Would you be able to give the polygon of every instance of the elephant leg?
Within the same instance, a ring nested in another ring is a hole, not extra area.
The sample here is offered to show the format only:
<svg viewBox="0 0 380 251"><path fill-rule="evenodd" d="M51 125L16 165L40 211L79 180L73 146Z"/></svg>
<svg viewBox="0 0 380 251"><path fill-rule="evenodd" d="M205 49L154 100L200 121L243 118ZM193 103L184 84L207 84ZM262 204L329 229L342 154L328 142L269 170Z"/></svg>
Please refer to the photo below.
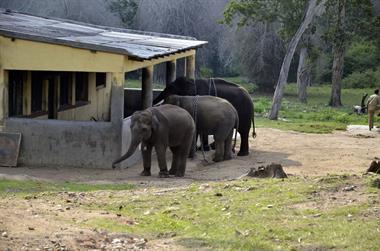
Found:
<svg viewBox="0 0 380 251"><path fill-rule="evenodd" d="M239 153L236 155L241 156L245 156L249 155L249 145L248 141L249 137L249 130L243 129L240 128L239 132L241 140L240 149Z"/></svg>
<svg viewBox="0 0 380 251"><path fill-rule="evenodd" d="M228 160L232 159L232 143L233 129L230 134L227 137L225 141L224 152L224 160Z"/></svg>
<svg viewBox="0 0 380 251"><path fill-rule="evenodd" d="M171 169L169 170L169 174L171 175L175 175L177 172L177 168L179 164L178 151L178 147L171 147L172 155L173 155L172 160Z"/></svg>
<svg viewBox="0 0 380 251"><path fill-rule="evenodd" d="M210 147L208 143L208 136L209 135L205 134L200 135L202 136L202 140L203 148L204 151L210 151Z"/></svg>
<svg viewBox="0 0 380 251"><path fill-rule="evenodd" d="M165 178L169 177L169 173L167 169L166 156L166 146L160 145L159 145L155 147L158 161L159 169L160 169L159 176L161 178Z"/></svg>
<svg viewBox="0 0 380 251"><path fill-rule="evenodd" d="M198 134L196 134L193 138L189 152L189 153L188 157L193 159L194 158L197 145Z"/></svg>
<svg viewBox="0 0 380 251"><path fill-rule="evenodd" d="M183 177L185 175L187 160L186 155L187 157L188 153L194 149L194 145L193 144L194 140L188 139L187 142L183 142L183 143L180 147L177 154L178 160L177 172L176 172L175 176L179 177Z"/></svg>
<svg viewBox="0 0 380 251"><path fill-rule="evenodd" d="M151 160L152 146L150 145L143 144L141 145L143 160L143 165L144 169L141 173L140 175L143 176L151 176Z"/></svg>
<svg viewBox="0 0 380 251"><path fill-rule="evenodd" d="M224 155L225 143L223 139L221 140L215 137L215 147L216 147L215 151L215 155L212 161L219 162L224 160Z"/></svg>

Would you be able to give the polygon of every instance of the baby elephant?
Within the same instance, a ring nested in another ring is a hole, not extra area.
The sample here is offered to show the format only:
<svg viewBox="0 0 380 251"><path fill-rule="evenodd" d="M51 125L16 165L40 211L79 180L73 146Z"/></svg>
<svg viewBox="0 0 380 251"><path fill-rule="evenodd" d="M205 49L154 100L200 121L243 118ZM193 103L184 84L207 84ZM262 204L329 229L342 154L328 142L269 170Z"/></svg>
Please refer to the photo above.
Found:
<svg viewBox="0 0 380 251"><path fill-rule="evenodd" d="M188 111L193 117L196 124L196 132L202 136L209 135L214 135L215 145L215 156L213 160L216 162L232 159L232 150L235 146L236 142L236 132L235 135L235 142L233 148L232 145L233 129L239 127L239 118L236 109L226 100L218 97L210 96L184 96L172 95L166 98L165 103L177 105ZM194 153L195 147L192 147L191 157Z"/></svg>
<svg viewBox="0 0 380 251"><path fill-rule="evenodd" d="M155 147L160 170L159 177L168 177L169 173L179 177L183 177L185 173L187 157L192 145L193 136L195 132L195 127L194 122L190 114L185 110L179 107L168 104L156 107L152 107L140 112L136 112L132 115L130 128L131 128L132 139L127 153L113 163L113 169L117 164L131 156L135 151L141 141L144 171L140 174L143 176L151 176L151 156L152 148ZM167 147L170 147L173 154L173 158L170 171L167 170L166 155Z"/></svg>

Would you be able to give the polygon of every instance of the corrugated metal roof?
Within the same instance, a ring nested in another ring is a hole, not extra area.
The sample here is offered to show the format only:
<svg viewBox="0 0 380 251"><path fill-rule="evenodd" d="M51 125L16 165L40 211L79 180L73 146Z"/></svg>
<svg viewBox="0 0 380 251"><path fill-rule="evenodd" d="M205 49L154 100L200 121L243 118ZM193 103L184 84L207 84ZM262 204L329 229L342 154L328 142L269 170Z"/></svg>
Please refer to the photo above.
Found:
<svg viewBox="0 0 380 251"><path fill-rule="evenodd" d="M146 32L87 24L68 20L46 18L5 10L0 8L0 35L8 37L31 40L36 41L63 45L91 50L108 52L127 55L138 60L146 60L163 56L191 49L197 48L207 43L206 41L199 41L192 37L178 36L167 34Z"/></svg>

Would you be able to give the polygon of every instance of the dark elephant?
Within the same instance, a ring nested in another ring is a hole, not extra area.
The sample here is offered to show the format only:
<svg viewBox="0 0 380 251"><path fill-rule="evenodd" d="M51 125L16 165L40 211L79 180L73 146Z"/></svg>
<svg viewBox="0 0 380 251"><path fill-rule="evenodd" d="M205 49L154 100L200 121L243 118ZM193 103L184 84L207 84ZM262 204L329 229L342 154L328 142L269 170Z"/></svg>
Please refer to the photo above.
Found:
<svg viewBox="0 0 380 251"><path fill-rule="evenodd" d="M232 159L232 150L235 146L236 142L236 133L235 136L235 143L232 148L232 140L234 128L239 126L239 118L236 109L226 100L218 97L210 96L186 96L170 95L165 99L165 103L176 105L181 107L188 111L193 116L196 126L197 135L214 135L215 145L215 156L213 160L216 162ZM191 154L192 156L194 154L195 146L195 141L194 141Z"/></svg>
<svg viewBox="0 0 380 251"><path fill-rule="evenodd" d="M217 96L226 99L234 106L238 113L239 119L239 127L238 131L241 137L241 143L240 150L238 154L240 156L245 156L249 154L249 145L248 141L249 137L249 133L251 126L251 122L253 125L253 137L255 137L254 110L252 99L245 89L233 83L228 82L221 79L198 79L194 80L183 77L180 77L166 87L159 96L155 99L153 103L156 104L170 95L173 94L184 96L207 95Z"/></svg>
<svg viewBox="0 0 380 251"><path fill-rule="evenodd" d="M178 177L183 177L185 173L187 158L189 154L195 131L195 124L190 114L185 110L177 106L169 104L150 108L143 111L136 112L132 115L130 128L132 137L128 152L112 164L115 169L115 165L128 158L135 152L141 141L144 171L140 174L143 176L151 176L151 156L152 148L155 147L160 170L159 177L167 177L172 174ZM170 171L167 170L166 157L167 146L171 148L173 155L172 165Z"/></svg>

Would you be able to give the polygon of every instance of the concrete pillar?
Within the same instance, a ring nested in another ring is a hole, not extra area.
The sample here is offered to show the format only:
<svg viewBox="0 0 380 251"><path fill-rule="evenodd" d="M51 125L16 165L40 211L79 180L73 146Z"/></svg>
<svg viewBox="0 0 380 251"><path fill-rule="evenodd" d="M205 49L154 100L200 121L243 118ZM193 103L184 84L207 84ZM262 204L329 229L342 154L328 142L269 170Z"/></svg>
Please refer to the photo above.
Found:
<svg viewBox="0 0 380 251"><path fill-rule="evenodd" d="M193 55L186 58L186 77L191 79L195 79L195 55Z"/></svg>
<svg viewBox="0 0 380 251"><path fill-rule="evenodd" d="M142 73L142 109L145 109L151 107L153 102L153 66L148 66L150 67L143 68Z"/></svg>
<svg viewBox="0 0 380 251"><path fill-rule="evenodd" d="M2 102L0 102L0 131L2 131L2 128L4 125L5 120L8 116L8 72L3 70L4 69L0 68L0 100L2 100Z"/></svg>
<svg viewBox="0 0 380 251"><path fill-rule="evenodd" d="M176 77L176 60L174 60L166 63L166 85L167 85L175 81Z"/></svg>
<svg viewBox="0 0 380 251"><path fill-rule="evenodd" d="M111 81L112 85L111 90L111 122L114 124L119 125L121 130L122 121L124 117L124 72L113 72L115 73L110 73L111 77Z"/></svg>
<svg viewBox="0 0 380 251"><path fill-rule="evenodd" d="M31 114L32 106L31 101L32 103L32 72L30 71L28 71L26 75L26 79L23 84L23 115L26 116Z"/></svg>

